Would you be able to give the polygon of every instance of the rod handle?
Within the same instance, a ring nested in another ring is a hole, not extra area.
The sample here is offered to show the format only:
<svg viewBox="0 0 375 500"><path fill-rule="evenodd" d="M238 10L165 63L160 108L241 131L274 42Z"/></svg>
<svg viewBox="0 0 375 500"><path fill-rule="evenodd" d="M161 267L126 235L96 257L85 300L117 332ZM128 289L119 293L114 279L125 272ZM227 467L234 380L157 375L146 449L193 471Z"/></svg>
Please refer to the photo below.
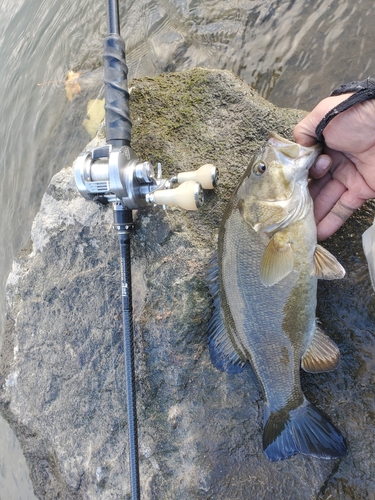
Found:
<svg viewBox="0 0 375 500"><path fill-rule="evenodd" d="M106 136L106 141L114 147L121 147L125 145L130 145L131 139L131 129L132 125L130 120L129 99L127 80L128 70L125 58L125 42L119 34L111 34L104 39L104 52L103 54L104 68L105 100Z"/></svg>

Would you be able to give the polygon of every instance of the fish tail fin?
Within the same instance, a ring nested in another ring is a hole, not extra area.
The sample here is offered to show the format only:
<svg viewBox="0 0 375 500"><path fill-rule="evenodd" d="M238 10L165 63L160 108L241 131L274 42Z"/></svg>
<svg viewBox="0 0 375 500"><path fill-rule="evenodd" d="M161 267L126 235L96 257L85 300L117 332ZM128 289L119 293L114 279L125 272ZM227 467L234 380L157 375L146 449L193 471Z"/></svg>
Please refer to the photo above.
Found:
<svg viewBox="0 0 375 500"><path fill-rule="evenodd" d="M312 404L305 399L302 405L290 411L283 409L270 414L266 420L263 435L263 445L264 451L268 459L272 461L276 461L284 459L299 453L306 455L324 459L330 459L339 458L345 456L347 452L347 447L344 438L340 432L331 422L328 417Z"/></svg>

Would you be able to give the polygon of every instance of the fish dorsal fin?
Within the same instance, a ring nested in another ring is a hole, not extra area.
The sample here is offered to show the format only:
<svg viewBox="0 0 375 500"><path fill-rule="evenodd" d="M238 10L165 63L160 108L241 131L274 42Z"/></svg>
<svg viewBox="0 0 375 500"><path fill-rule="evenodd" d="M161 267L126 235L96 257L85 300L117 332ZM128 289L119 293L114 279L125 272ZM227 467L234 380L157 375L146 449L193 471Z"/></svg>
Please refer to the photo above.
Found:
<svg viewBox="0 0 375 500"><path fill-rule="evenodd" d="M343 278L345 275L345 270L342 266L332 254L327 250L320 245L316 245L314 256L314 269L312 275L320 279L325 279L330 280Z"/></svg>
<svg viewBox="0 0 375 500"><path fill-rule="evenodd" d="M339 350L337 346L325 333L317 324L311 343L301 359L301 366L304 371L311 373L318 373L320 372L331 371L336 368L339 362L340 356Z"/></svg>
<svg viewBox="0 0 375 500"><path fill-rule="evenodd" d="M260 266L260 279L264 286L271 286L279 282L291 272L294 266L294 258L292 246L289 238L281 232L279 232L272 237L267 246L263 255Z"/></svg>
<svg viewBox="0 0 375 500"><path fill-rule="evenodd" d="M209 346L210 359L215 368L228 373L235 374L240 373L244 368L247 363L239 354L233 345L224 321L224 312L222 309L220 293L218 263L218 258L216 254L211 261L207 270L207 283L212 299L213 313L207 327Z"/></svg>

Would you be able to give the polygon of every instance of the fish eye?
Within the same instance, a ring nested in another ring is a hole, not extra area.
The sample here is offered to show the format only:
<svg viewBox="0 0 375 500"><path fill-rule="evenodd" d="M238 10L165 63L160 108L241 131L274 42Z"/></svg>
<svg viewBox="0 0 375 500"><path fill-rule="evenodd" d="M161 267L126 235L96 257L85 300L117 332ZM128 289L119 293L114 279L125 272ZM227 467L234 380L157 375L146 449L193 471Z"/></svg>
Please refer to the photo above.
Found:
<svg viewBox="0 0 375 500"><path fill-rule="evenodd" d="M266 164L262 162L259 162L254 168L254 173L257 175L262 175L266 172L267 168Z"/></svg>

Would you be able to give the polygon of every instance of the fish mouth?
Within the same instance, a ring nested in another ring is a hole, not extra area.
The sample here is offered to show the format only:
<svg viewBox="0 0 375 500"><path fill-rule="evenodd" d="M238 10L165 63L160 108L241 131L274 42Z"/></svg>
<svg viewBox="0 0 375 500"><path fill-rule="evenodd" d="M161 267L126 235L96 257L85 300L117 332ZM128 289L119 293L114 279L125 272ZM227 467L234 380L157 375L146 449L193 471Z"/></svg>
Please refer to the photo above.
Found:
<svg viewBox="0 0 375 500"><path fill-rule="evenodd" d="M304 178L306 171L308 171L315 162L322 150L323 146L322 144L318 142L312 146L303 146L287 139L274 132L271 133L268 141L269 145L273 148L277 156L281 163L285 163L285 161L301 173L301 176L297 175L297 182L300 182ZM304 159L305 157L307 161L300 161Z"/></svg>
<svg viewBox="0 0 375 500"><path fill-rule="evenodd" d="M281 153L285 156L293 160L298 160L306 156L314 155L314 161L321 151L323 146L322 144L318 142L311 146L303 146L284 137L272 131L268 141L270 145Z"/></svg>

